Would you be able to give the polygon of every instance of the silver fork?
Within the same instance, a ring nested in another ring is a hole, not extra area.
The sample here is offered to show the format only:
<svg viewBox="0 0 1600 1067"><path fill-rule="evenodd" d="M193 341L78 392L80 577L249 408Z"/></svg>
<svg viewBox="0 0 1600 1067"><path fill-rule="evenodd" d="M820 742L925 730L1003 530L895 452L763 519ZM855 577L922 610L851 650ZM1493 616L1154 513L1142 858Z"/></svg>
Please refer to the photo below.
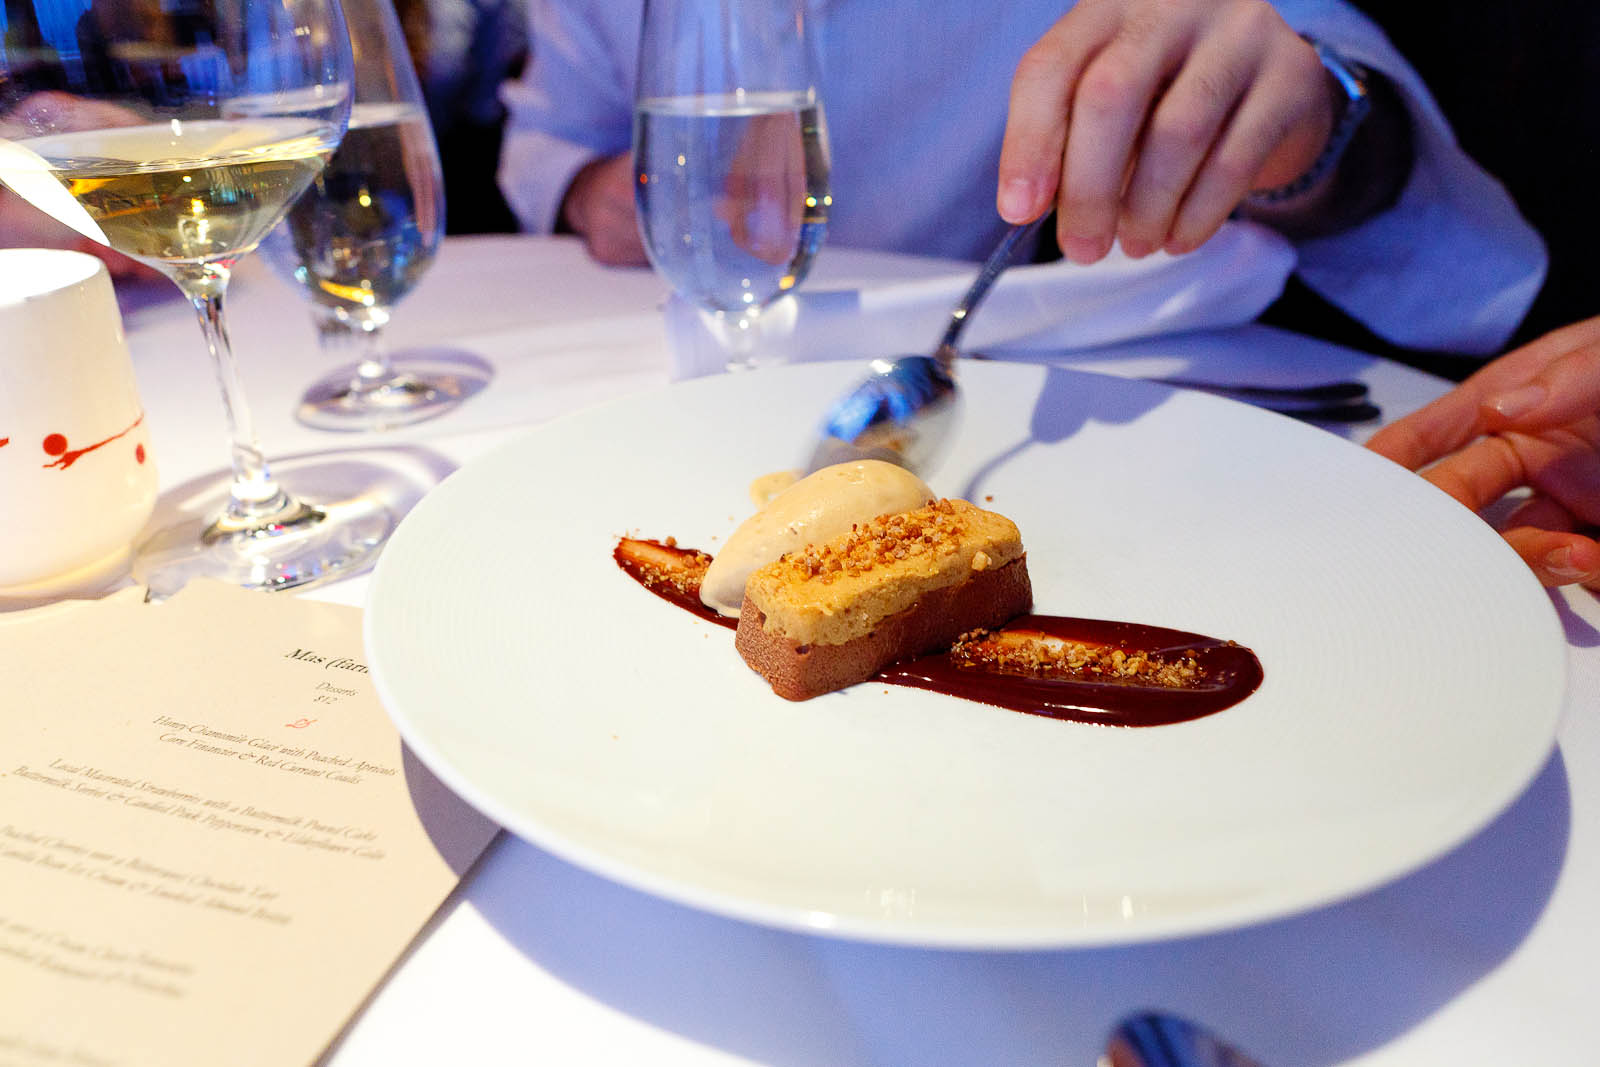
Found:
<svg viewBox="0 0 1600 1067"><path fill-rule="evenodd" d="M1369 421L1381 417L1381 409L1369 401L1366 384L1356 381L1339 381L1301 387L1220 384L1175 377L1153 377L1146 380L1238 400L1304 420L1347 423Z"/></svg>

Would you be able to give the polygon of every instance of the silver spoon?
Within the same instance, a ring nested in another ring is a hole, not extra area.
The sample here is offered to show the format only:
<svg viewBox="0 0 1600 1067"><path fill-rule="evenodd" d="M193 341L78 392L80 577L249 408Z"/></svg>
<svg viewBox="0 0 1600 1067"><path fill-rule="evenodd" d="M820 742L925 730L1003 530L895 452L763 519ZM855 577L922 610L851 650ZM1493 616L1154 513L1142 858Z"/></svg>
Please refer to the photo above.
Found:
<svg viewBox="0 0 1600 1067"><path fill-rule="evenodd" d="M960 408L960 393L954 377L957 342L970 318L1001 273L1009 266L1016 249L1030 238L1044 218L1011 228L985 261L973 283L952 311L950 322L932 355L909 355L871 361L871 374L830 406L819 431L817 441L805 468L808 473L830 464L864 458L885 459L922 474L950 436Z"/></svg>

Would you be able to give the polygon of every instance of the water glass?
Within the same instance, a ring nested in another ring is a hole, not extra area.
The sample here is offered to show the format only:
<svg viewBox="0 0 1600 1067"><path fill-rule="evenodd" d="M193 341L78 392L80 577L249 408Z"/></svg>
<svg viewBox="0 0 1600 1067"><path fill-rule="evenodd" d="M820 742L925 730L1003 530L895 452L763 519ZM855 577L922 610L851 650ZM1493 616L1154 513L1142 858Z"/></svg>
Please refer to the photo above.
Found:
<svg viewBox="0 0 1600 1067"><path fill-rule="evenodd" d="M349 30L354 73L352 110L346 135L326 167L262 245L262 253L277 273L303 288L308 297L320 347L334 359L336 367L306 390L295 413L301 423L327 430L378 430L410 424L450 411L488 382L483 366L417 353L392 356L382 334L396 304L412 290L433 262L445 229L445 196L440 159L419 83L394 7L388 0L341 0Z"/></svg>
<svg viewBox="0 0 1600 1067"><path fill-rule="evenodd" d="M696 305L725 346L729 369L747 368L763 362L758 323L763 309L802 283L824 237L830 204L828 139L805 0L646 0L639 56L633 141L637 214L648 258L681 297Z"/></svg>

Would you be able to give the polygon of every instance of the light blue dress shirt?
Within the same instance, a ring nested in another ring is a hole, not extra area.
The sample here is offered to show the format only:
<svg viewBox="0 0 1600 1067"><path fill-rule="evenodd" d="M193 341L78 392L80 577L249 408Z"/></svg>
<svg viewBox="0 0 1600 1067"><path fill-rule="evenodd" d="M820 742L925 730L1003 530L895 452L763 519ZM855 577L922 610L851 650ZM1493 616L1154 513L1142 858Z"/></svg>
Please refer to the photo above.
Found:
<svg viewBox="0 0 1600 1067"><path fill-rule="evenodd" d="M969 0L811 0L820 64L820 87L833 150L828 244L966 259L982 258L1005 226L995 211L996 172L1013 71L1021 56L1070 5L1059 0L1015 0L979 5ZM1417 133L1417 165L1397 205L1345 233L1300 243L1297 270L1306 283L1379 334L1401 345L1466 352L1493 352L1520 322L1544 278L1544 246L1501 187L1462 153L1424 85L1377 28L1341 0L1280 0L1276 5L1291 26L1388 75L1406 99ZM585 162L628 151L642 0L533 0L530 13L532 59L523 79L501 89L510 113L500 169L500 185L525 231L551 232L567 185Z"/></svg>

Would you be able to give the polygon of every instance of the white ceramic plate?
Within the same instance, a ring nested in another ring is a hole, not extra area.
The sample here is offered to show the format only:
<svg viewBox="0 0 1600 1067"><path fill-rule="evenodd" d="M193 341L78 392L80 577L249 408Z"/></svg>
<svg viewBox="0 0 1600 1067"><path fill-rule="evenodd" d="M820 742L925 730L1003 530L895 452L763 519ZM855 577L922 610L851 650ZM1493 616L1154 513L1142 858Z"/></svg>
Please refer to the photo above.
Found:
<svg viewBox="0 0 1600 1067"><path fill-rule="evenodd" d="M715 912L794 929L923 946L1034 947L1123 942L1218 929L1328 903L1384 882L1437 856L1484 824L1525 787L1550 753L1565 679L1565 644L1549 599L1495 533L1420 479L1326 432L1222 400L1139 383L1031 366L978 364L962 368L967 410L955 449L930 481L942 495L964 495L1013 517L1024 534L1039 612L1147 622L1236 640L1254 647L1266 669L1262 688L1237 707L1194 722L1142 730L1059 722L909 689L866 684L799 704L777 699L735 653L730 636L636 586L610 559L616 537L629 531L713 550L748 512L747 483L796 461L813 417L860 369L827 364L705 379L552 421L458 471L422 501L396 532L372 579L365 638L381 697L415 754L467 800L520 836L620 882Z"/></svg>

